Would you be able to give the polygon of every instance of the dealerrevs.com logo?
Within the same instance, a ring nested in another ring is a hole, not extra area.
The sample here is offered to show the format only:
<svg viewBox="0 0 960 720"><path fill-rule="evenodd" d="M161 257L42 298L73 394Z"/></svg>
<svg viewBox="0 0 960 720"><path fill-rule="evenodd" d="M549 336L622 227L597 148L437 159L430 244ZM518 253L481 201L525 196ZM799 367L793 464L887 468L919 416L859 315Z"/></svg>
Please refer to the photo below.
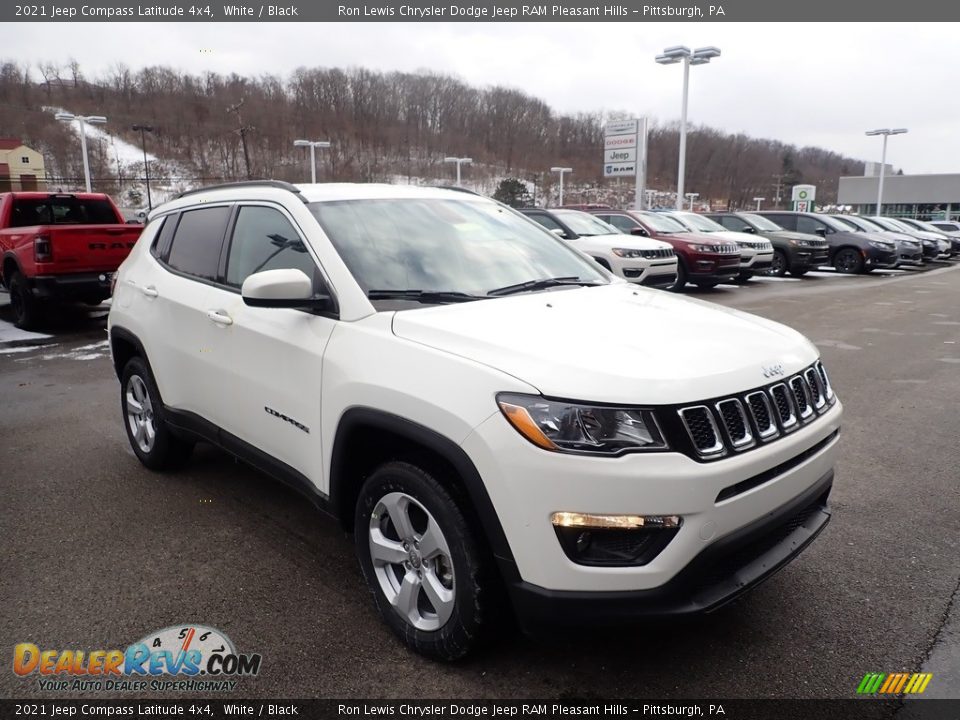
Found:
<svg viewBox="0 0 960 720"><path fill-rule="evenodd" d="M106 691L110 692L175 691L217 692L235 690L239 678L256 676L260 671L261 655L237 652L231 640L223 633L213 628L190 624L171 626L150 634L122 650L42 649L33 643L20 643L14 647L13 670L16 675L26 678L36 676L40 691Z"/></svg>

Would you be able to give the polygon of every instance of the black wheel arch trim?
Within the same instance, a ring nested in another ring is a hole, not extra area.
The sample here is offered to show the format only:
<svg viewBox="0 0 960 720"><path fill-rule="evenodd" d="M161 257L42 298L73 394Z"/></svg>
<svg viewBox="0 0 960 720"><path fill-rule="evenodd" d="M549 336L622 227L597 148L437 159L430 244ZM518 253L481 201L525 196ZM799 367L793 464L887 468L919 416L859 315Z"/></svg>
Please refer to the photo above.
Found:
<svg viewBox="0 0 960 720"><path fill-rule="evenodd" d="M459 445L445 436L429 428L394 414L368 407L355 407L349 409L342 415L338 424L332 450L330 469L329 500L332 507L338 510L351 480L345 471L348 460L346 456L347 439L352 431L362 427L379 428L393 433L420 445L436 453L450 464L459 474L492 552L506 579L517 576L517 571L513 555L498 516L481 477L473 462Z"/></svg>

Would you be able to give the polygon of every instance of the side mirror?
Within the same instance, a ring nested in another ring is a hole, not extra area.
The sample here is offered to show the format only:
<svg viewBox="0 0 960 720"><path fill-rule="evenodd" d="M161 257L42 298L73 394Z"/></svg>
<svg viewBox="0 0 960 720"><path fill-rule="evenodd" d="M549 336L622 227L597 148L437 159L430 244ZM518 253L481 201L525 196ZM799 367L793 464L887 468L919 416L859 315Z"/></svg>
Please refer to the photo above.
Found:
<svg viewBox="0 0 960 720"><path fill-rule="evenodd" d="M827 233L827 228L823 227L818 227L814 230L816 234L822 237L825 237Z"/></svg>
<svg viewBox="0 0 960 720"><path fill-rule="evenodd" d="M754 227L750 226L745 226L739 231L741 232L749 234L755 234L758 232L757 231Z"/></svg>
<svg viewBox="0 0 960 720"><path fill-rule="evenodd" d="M553 228L549 231L562 239L566 239L567 235L562 229L558 228Z"/></svg>
<svg viewBox="0 0 960 720"><path fill-rule="evenodd" d="M637 226L630 229L630 234L636 236L649 237L649 234L646 229L640 226Z"/></svg>
<svg viewBox="0 0 960 720"><path fill-rule="evenodd" d="M281 308L296 308L320 310L330 309L331 303L331 296L323 294L315 294L312 280L300 269L277 269L255 273L247 277L243 283L241 293L244 303L252 307Z"/></svg>

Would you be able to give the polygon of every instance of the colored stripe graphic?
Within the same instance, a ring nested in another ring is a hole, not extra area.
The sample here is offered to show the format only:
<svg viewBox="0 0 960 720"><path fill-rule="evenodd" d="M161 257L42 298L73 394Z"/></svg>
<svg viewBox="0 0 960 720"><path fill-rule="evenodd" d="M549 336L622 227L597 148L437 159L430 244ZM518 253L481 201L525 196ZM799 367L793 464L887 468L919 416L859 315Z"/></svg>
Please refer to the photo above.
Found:
<svg viewBox="0 0 960 720"><path fill-rule="evenodd" d="M857 694L922 694L932 678L932 673L866 673L857 688Z"/></svg>

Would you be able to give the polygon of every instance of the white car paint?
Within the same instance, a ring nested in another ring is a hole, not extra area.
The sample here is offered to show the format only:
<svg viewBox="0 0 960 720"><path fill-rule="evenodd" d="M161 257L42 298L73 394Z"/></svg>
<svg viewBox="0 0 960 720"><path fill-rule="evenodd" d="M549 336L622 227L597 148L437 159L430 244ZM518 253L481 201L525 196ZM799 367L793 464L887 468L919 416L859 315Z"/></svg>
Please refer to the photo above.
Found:
<svg viewBox="0 0 960 720"><path fill-rule="evenodd" d="M694 213L681 211L675 211L668 214L677 220L691 232L705 234L716 239L736 244L741 249L741 270L762 270L771 267L774 253L772 244L768 241L751 234L723 229L705 231L694 223L699 219L710 220Z"/></svg>

